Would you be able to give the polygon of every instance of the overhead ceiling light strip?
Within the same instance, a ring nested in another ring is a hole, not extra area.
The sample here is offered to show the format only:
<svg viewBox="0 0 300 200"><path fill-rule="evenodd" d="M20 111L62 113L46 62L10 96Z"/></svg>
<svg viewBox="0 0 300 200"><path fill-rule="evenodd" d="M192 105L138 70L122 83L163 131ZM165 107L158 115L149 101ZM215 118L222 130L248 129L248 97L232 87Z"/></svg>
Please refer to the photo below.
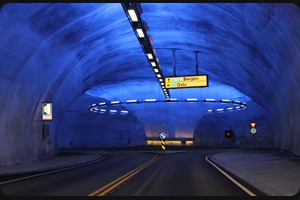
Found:
<svg viewBox="0 0 300 200"><path fill-rule="evenodd" d="M164 89L163 85L164 86L161 82L163 82L161 78L165 77L164 76L160 68L159 61L159 60L156 56L156 51L154 47L153 49L153 40L147 33L148 30L148 26L146 22L141 19L141 16L143 12L140 3L122 3L122 6L134 31L139 41L147 59L157 78L160 84L162 90ZM166 99L170 99L169 89L168 90L162 92L165 94Z"/></svg>
<svg viewBox="0 0 300 200"><path fill-rule="evenodd" d="M154 99L145 99L144 101L132 100L127 100L123 102L119 101L103 102L96 104L92 104L89 108L90 111L97 113L103 113L116 114L118 110L110 110L110 112L107 112L106 109L100 109L97 107L106 107L110 105L115 107L116 105L129 104L151 103L159 103L163 102L167 103L174 102L195 102L193 103L200 102L204 103L208 102L224 104L228 104L239 105L239 106L224 108L219 108L214 111L210 108L207 112L207 114L218 113L222 113L226 111L230 112L236 110L240 110L248 108L246 102L235 101L227 100L224 101L220 100L216 101L215 99L207 99L199 100L196 98L188 98L184 100L179 100L176 98L169 98L164 101L163 100L159 100L152 98ZM120 111L120 114L127 114L130 112L122 110L124 111ZM166 93L166 89L164 89L165 94Z"/></svg>

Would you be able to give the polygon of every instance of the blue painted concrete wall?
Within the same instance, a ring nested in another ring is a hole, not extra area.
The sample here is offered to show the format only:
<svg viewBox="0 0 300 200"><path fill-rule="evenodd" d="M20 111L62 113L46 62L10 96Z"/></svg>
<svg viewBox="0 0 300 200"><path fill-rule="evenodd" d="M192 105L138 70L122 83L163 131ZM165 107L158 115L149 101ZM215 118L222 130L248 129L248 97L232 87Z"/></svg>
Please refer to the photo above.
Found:
<svg viewBox="0 0 300 200"><path fill-rule="evenodd" d="M79 127L93 127L98 131L103 125L84 124L95 118L95 113L70 113L72 106L83 95L100 87L110 88L109 93L114 95L123 83L139 83L140 87L133 90L124 86L124 98L162 98L163 94L159 89L155 76L128 21L120 3L40 4L5 4L0 11L0 139L0 165L10 165L49 157L57 153L59 147L67 147L68 141L62 137L71 138L72 122L76 121ZM221 129L229 124L236 126L248 120L248 114L257 120L258 124L268 118L268 123L264 124L264 135L267 140L262 140L260 146L272 146L284 149L300 155L300 116L299 93L300 79L299 75L300 49L300 15L299 8L294 4L247 4L178 4L142 3L143 19L147 21L164 75L172 75L172 66L173 58L170 49L176 47L176 62L178 75L190 75L195 73L194 51L199 51L199 73L208 74L210 81L229 86L249 99L249 106L246 110L247 116L235 113L230 116L216 116L213 121L223 124L210 126L205 122L208 118L197 118L194 114L194 107L181 107L188 110L186 115L198 120L185 122L189 127L194 126L197 134L200 126L205 125L207 133ZM128 131L144 130L146 135L154 133L159 129L152 126L151 120L158 115L156 110L163 110L173 115L181 115L170 106L166 107L162 106L154 107L148 113L142 108L127 107L134 115L130 120L136 117L139 124L129 122L130 126L137 126ZM53 121L43 122L41 118L41 106L43 102L53 102ZM43 140L43 123L49 124L50 128L49 138ZM118 146L107 134L107 143L101 145ZM171 97L181 97L181 91L170 90ZM204 97L209 95L209 90L196 90ZM120 118L118 130L123 128L126 123ZM170 120L168 127L173 127L175 122L168 113ZM189 98L190 93L183 92L182 98ZM101 93L98 98L112 99ZM89 134L93 135L94 130L89 128ZM222 91L214 91L215 96ZM77 140L84 135L76 135ZM193 135L192 127L188 134ZM216 137L210 141L219 141ZM147 88L154 88L149 93ZM131 91L137 96L130 96ZM103 128L109 132L111 128ZM243 126L236 129L244 130ZM78 120L84 115L84 120Z"/></svg>

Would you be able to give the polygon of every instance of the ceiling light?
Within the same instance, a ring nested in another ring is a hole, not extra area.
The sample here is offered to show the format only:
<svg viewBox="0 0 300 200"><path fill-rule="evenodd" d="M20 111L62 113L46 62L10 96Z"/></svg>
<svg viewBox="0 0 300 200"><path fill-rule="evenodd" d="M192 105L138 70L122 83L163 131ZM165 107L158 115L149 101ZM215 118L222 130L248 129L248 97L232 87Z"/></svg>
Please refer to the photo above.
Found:
<svg viewBox="0 0 300 200"><path fill-rule="evenodd" d="M158 76L156 77L161 78L161 75L159 74L156 75Z"/></svg>
<svg viewBox="0 0 300 200"><path fill-rule="evenodd" d="M205 102L215 102L215 99L204 99Z"/></svg>
<svg viewBox="0 0 300 200"><path fill-rule="evenodd" d="M198 100L199 99L193 98L187 98L186 101L190 102L194 102Z"/></svg>
<svg viewBox="0 0 300 200"><path fill-rule="evenodd" d="M139 101L137 100L128 100L125 102L130 103L137 103Z"/></svg>
<svg viewBox="0 0 300 200"><path fill-rule="evenodd" d="M226 100L222 99L221 101L220 99L221 103L229 103L230 101L231 100Z"/></svg>
<svg viewBox="0 0 300 200"><path fill-rule="evenodd" d="M145 99L145 102L156 102L156 99Z"/></svg>
<svg viewBox="0 0 300 200"><path fill-rule="evenodd" d="M134 22L138 22L138 18L134 10L132 9L128 9L128 14L129 14L132 21Z"/></svg>
<svg viewBox="0 0 300 200"><path fill-rule="evenodd" d="M160 71L156 68L154 68L154 72L158 73Z"/></svg>
<svg viewBox="0 0 300 200"><path fill-rule="evenodd" d="M142 38L146 37L145 36L142 29L140 28L136 29L137 32L139 37Z"/></svg>
<svg viewBox="0 0 300 200"><path fill-rule="evenodd" d="M151 62L151 64L154 68L156 65L156 63L155 62Z"/></svg>
<svg viewBox="0 0 300 200"><path fill-rule="evenodd" d="M153 59L153 56L150 52L148 55L147 53L148 59Z"/></svg>
<svg viewBox="0 0 300 200"><path fill-rule="evenodd" d="M241 104L241 102L239 101L233 101L233 104Z"/></svg>
<svg viewBox="0 0 300 200"><path fill-rule="evenodd" d="M177 100L177 98L172 98L167 100L170 102L176 102Z"/></svg>

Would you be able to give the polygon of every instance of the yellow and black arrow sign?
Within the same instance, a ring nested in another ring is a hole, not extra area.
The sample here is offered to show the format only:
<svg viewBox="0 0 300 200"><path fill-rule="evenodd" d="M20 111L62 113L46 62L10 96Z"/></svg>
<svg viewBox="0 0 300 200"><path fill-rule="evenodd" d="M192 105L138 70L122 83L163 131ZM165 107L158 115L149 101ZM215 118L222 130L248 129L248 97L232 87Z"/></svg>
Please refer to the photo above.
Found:
<svg viewBox="0 0 300 200"><path fill-rule="evenodd" d="M163 150L166 150L166 145L165 140L161 140L161 146Z"/></svg>

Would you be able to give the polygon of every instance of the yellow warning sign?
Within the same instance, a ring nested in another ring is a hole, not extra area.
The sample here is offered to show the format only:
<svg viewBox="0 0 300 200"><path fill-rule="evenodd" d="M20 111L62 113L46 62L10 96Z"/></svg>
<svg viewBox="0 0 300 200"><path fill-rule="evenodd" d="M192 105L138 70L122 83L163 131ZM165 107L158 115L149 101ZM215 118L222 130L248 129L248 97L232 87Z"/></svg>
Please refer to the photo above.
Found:
<svg viewBox="0 0 300 200"><path fill-rule="evenodd" d="M165 144L166 146L166 144L164 140L161 140L161 145L163 146L161 146L163 150L166 150Z"/></svg>
<svg viewBox="0 0 300 200"><path fill-rule="evenodd" d="M184 76L178 77L180 76L172 77L166 77L164 78L165 84L165 88L168 89L184 88L203 87L207 87L208 85L208 75L206 74L201 74L203 75L191 76Z"/></svg>

